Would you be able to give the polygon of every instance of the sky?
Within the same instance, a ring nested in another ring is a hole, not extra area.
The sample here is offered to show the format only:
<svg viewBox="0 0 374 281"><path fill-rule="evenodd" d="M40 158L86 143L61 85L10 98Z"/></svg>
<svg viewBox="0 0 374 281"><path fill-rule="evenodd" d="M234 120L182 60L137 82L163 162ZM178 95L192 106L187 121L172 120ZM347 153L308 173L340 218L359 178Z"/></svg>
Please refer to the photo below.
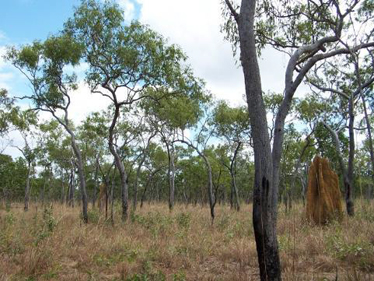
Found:
<svg viewBox="0 0 374 281"><path fill-rule="evenodd" d="M244 83L242 71L233 57L230 44L224 40L224 35L219 31L222 21L220 0L116 0L123 9L126 21L137 19L146 24L167 38L169 43L179 45L188 56L188 62L191 66L196 76L205 80L207 89L218 99L228 100L232 105L244 104ZM0 0L0 5L2 12L0 19L0 57L4 54L7 46L17 46L33 42L35 40L43 40L61 30L65 21L73 15L74 7L79 5L80 0ZM287 61L287 57L272 50L265 50L260 59L260 67L264 91L282 92L284 83L284 71ZM82 80L78 89L72 96L72 104L70 110L70 116L77 124L91 112L105 108L109 104L100 96L92 94ZM10 94L20 96L30 93L30 89L25 78L15 69L0 58L0 84L0 88L6 88ZM18 157L16 149L10 147L5 152ZM15 135L15 146L21 139ZM76 70L83 73L84 65Z"/></svg>

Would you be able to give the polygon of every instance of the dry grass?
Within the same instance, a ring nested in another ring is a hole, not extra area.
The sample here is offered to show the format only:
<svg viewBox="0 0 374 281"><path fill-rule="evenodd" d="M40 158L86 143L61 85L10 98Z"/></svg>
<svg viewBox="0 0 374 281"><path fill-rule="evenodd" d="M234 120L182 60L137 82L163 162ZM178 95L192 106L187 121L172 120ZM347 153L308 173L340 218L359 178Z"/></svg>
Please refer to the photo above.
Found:
<svg viewBox="0 0 374 281"><path fill-rule="evenodd" d="M72 209L56 204L52 208L46 211L35 205L25 214L21 206L14 205L10 210L0 210L0 280L172 280L258 280L257 260L252 226L250 206L243 206L239 213L232 211L227 207L218 206L215 225L211 227L208 208L178 205L171 214L165 205L148 205L134 213L126 224L116 221L114 226L104 220L97 210L90 210L91 224L85 225L78 219L80 208ZM279 212L278 231L283 274L284 280L337 280L365 280L374 280L374 203L356 202L356 218L345 218L341 224L337 223L322 227L309 225L305 220L304 208L299 204L287 216L281 208Z"/></svg>

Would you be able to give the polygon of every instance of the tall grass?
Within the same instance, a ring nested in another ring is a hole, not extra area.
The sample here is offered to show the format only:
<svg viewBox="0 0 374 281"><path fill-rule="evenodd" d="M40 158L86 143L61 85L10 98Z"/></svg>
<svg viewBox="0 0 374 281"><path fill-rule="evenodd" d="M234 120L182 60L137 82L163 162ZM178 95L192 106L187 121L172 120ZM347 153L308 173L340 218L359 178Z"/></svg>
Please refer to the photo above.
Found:
<svg viewBox="0 0 374 281"><path fill-rule="evenodd" d="M31 204L29 212L24 213L21 205L15 205L9 210L0 210L0 280L175 280L258 280L257 258L252 225L251 206L244 206L240 212L233 211L225 206L217 206L217 215L214 225L211 225L208 207L177 205L171 214L166 204L151 204L131 214L127 223L120 223L120 206L116 207L116 220L114 226L105 220L96 208L89 212L90 223L86 226L79 218L80 207L73 209L57 204L44 208ZM374 202L358 201L356 205L356 215L353 219L346 217L341 224L335 223L323 227L311 225L306 221L302 205L296 205L287 215L281 207L279 210L278 235L283 274L284 280L340 280L374 280Z"/></svg>

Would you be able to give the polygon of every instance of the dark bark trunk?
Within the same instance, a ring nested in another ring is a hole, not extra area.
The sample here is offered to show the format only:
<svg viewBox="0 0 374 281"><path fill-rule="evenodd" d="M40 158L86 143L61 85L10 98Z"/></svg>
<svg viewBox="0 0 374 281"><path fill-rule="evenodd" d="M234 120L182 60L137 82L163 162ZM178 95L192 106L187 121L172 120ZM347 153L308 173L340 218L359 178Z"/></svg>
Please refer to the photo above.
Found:
<svg viewBox="0 0 374 281"><path fill-rule="evenodd" d="M175 171L174 152L174 146L169 144L165 138L166 149L167 147L168 159L168 167L169 187L169 209L171 212L174 206L175 194Z"/></svg>
<svg viewBox="0 0 374 281"><path fill-rule="evenodd" d="M254 29L254 21L256 4L256 0L243 0L240 10L240 16L238 19L238 25L240 41L241 61L244 74L246 93L254 146L255 174L253 201L253 221L261 280L281 280L281 269L278 250L278 245L276 231L276 223L278 194L277 185L274 181L272 156L266 116L266 112L262 96L260 73L257 58Z"/></svg>
<svg viewBox="0 0 374 281"><path fill-rule="evenodd" d="M112 225L114 225L114 198L115 180L115 171L114 171L112 180L111 185L110 201L111 205L110 220ZM106 217L107 215L107 211L108 205L106 200L106 202Z"/></svg>
<svg viewBox="0 0 374 281"><path fill-rule="evenodd" d="M234 208L238 211L240 211L240 206L238 189L236 183L236 168L235 170L236 164L236 160L239 150L241 146L241 142L238 142L238 143L233 156L230 162L231 162L230 165L229 170L231 178L231 208L236 207Z"/></svg>
<svg viewBox="0 0 374 281"><path fill-rule="evenodd" d="M347 181L345 185L346 185L345 195L347 212L349 216L354 216L354 206L353 197L354 185L353 187L354 181L354 166L355 148L354 125L354 96L352 95L349 101L349 151L348 168Z"/></svg>

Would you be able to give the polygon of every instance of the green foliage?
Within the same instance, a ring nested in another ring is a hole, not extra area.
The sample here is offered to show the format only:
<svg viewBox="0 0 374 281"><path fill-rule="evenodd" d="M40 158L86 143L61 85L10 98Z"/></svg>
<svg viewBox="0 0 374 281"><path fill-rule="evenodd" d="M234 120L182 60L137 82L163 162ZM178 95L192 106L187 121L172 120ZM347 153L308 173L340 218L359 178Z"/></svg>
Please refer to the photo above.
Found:
<svg viewBox="0 0 374 281"><path fill-rule="evenodd" d="M334 36L340 24L339 20L343 10L350 12L357 22L362 23L368 20L372 14L372 1L361 1L359 6L357 1L351 1L343 3L325 0L318 3L312 1L294 1L284 0L276 1L262 0L257 3L254 29L256 38L256 44L260 52L267 44L277 49L297 48L303 45L310 45L323 37ZM234 56L239 46L239 34L236 22L225 2L221 1L223 4L222 13L224 21L221 27L221 31L225 34L225 39L232 43ZM350 25L346 16L344 19L343 29L348 29ZM233 8L239 13L241 7L234 2ZM366 17L358 17L357 10L362 15Z"/></svg>
<svg viewBox="0 0 374 281"><path fill-rule="evenodd" d="M182 228L184 229L188 229L190 227L191 219L191 214L187 213L179 213L176 217L177 224Z"/></svg>
<svg viewBox="0 0 374 281"><path fill-rule="evenodd" d="M352 241L349 242L344 239L344 234L342 228L337 228L336 232L328 237L326 241L327 251L330 253L336 258L343 260L347 260L354 261L358 265L365 269L366 265L366 260L369 260L374 252L374 248L370 241L366 241L359 238L352 242Z"/></svg>
<svg viewBox="0 0 374 281"><path fill-rule="evenodd" d="M42 217L42 220L35 235L36 237L34 243L36 246L52 234L55 229L57 225L57 221L56 220L53 216L53 209L52 204L44 209Z"/></svg>
<svg viewBox="0 0 374 281"><path fill-rule="evenodd" d="M7 202L10 202L11 200L20 199L24 197L24 186L27 176L27 170L28 170L26 162L23 158L18 158L14 161L9 155L0 154L0 179L1 177L0 185L0 189L2 193L5 197Z"/></svg>
<svg viewBox="0 0 374 281"><path fill-rule="evenodd" d="M226 140L234 142L248 142L250 135L250 131L249 116L248 111L246 106L236 107L230 107L225 101L220 101L214 109L213 116L213 124L215 125L216 135L219 136L223 136Z"/></svg>
<svg viewBox="0 0 374 281"><path fill-rule="evenodd" d="M158 212L153 212L155 213L148 212L147 214L143 216L139 214L132 213L130 218L133 223L136 223L141 225L146 229L150 231L155 238L164 233L167 233L170 229L173 223L173 219Z"/></svg>
<svg viewBox="0 0 374 281"><path fill-rule="evenodd" d="M0 89L0 137L1 137L7 132L9 128L13 123L18 114L19 108L15 106L14 105L14 99L10 97L9 96L7 90L3 89Z"/></svg>
<svg viewBox="0 0 374 281"><path fill-rule="evenodd" d="M87 214L88 216L88 220L90 223L97 224L99 222L100 218L100 214L99 210L95 209L91 209L93 210L89 210Z"/></svg>
<svg viewBox="0 0 374 281"><path fill-rule="evenodd" d="M79 63L82 51L82 46L66 34L58 36L51 36L44 42L36 41L31 44L25 45L19 48L10 48L7 53L6 58L27 77L31 84L32 92L28 97L32 100L36 108L54 113L60 109L66 109L70 104L69 91L77 88L75 74L69 74L63 69L67 66L74 66Z"/></svg>
<svg viewBox="0 0 374 281"><path fill-rule="evenodd" d="M76 10L73 17L65 24L65 33L72 37L85 46L84 58L89 63L89 70L87 74L87 80L93 90L99 90L102 85L106 90L124 88L130 91L123 99L127 105L140 98L134 95L140 91L140 97L149 96L149 91L159 91L163 93L174 94L195 95L202 92L202 81L194 78L190 69L181 65L187 59L183 52L175 45L167 46L165 39L148 27L137 22L133 22L129 25L124 25L123 18L123 12L118 5L109 1L103 3L99 1L90 0L83 2ZM135 91L136 86L141 88Z"/></svg>

